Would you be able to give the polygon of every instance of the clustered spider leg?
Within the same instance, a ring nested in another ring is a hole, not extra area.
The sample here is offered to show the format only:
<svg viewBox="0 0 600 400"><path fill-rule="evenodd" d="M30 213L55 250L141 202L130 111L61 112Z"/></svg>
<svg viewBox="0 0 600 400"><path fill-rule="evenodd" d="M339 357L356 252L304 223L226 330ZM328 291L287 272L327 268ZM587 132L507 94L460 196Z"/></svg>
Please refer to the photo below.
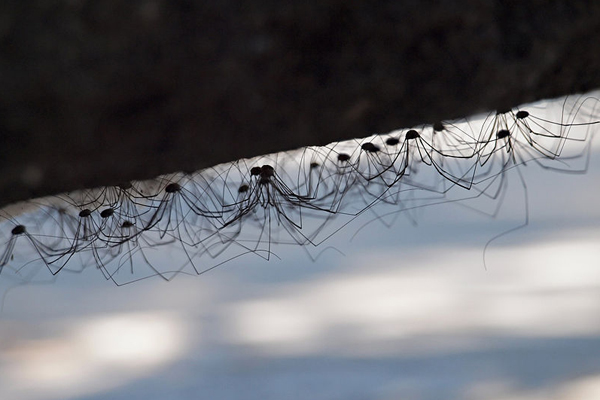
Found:
<svg viewBox="0 0 600 400"><path fill-rule="evenodd" d="M531 163L545 169L573 173L586 172L591 138L600 125L600 101L592 96L566 97L562 102L534 104L496 111L487 115L417 126L371 137L236 161L195 172L166 175L151 181L129 182L23 202L0 210L0 272L7 268L16 272L42 264L53 276L64 270L77 271L90 267L100 270L104 277L119 285L153 276L169 280L178 274L201 274L242 255L252 254L268 260L273 254L273 245L300 245L307 249L318 246L357 217L368 212L388 227L400 213L416 223L416 211L430 205L472 199L491 199L500 204L506 190L509 170L516 169L527 199L527 188L520 167ZM544 113L554 107L553 118ZM455 199L450 193L466 193ZM497 214L498 204L490 214Z"/></svg>

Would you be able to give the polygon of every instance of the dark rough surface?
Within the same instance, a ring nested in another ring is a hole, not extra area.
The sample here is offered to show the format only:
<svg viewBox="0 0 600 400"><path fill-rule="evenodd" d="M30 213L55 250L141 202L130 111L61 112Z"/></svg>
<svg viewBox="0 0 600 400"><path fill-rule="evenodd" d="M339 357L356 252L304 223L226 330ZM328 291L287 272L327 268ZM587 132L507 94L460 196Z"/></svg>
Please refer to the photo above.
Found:
<svg viewBox="0 0 600 400"><path fill-rule="evenodd" d="M243 1L205 0L56 0L3 0L0 11L0 204L77 188L97 186L181 170L189 171L244 157L361 136L432 121L600 87L600 1L582 1L396 1L309 0L298 2L267 0Z"/></svg>

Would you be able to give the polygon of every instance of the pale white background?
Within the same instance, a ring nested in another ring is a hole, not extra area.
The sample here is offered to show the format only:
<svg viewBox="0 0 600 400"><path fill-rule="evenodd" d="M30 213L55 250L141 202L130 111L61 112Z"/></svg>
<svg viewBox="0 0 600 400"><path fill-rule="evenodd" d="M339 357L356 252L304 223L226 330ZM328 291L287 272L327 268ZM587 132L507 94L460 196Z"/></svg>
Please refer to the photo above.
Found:
<svg viewBox="0 0 600 400"><path fill-rule="evenodd" d="M301 248L275 247L280 258L266 262L252 255L235 260L201 277L181 276L169 283L154 279L117 288L91 268L79 274L61 274L53 283L18 286L6 292L0 317L0 399L131 399L200 398L225 399L589 399L600 398L600 155L596 148L586 175L568 175L541 170L533 165L522 167L529 195L530 225L491 242L483 264L483 249L490 238L522 223L526 207L517 173L509 174L510 186L497 218L489 218L456 203L429 207L416 212L417 227L401 215L390 229L375 221L353 234L374 216L367 213L326 243L341 251L327 250L313 263Z"/></svg>

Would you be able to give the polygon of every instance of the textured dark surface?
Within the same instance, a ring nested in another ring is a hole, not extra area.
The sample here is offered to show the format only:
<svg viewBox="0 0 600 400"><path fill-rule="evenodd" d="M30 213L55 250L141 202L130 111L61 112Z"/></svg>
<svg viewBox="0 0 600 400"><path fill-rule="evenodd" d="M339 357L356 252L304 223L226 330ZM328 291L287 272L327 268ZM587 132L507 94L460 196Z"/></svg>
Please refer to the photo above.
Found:
<svg viewBox="0 0 600 400"><path fill-rule="evenodd" d="M189 171L244 157L361 136L398 128L600 87L600 1L389 1L367 2L343 0L274 1L94 0L4 0L0 5L0 204L72 189L146 178L179 170Z"/></svg>

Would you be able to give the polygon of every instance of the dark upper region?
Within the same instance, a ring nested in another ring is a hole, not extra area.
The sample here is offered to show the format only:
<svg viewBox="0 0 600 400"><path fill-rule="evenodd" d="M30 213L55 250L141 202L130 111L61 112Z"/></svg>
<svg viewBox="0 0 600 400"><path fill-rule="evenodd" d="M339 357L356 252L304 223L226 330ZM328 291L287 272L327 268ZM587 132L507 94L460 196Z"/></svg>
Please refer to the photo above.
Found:
<svg viewBox="0 0 600 400"><path fill-rule="evenodd" d="M563 0L543 3L461 0L424 2L333 0L231 2L219 0L116 0L48 3L44 0L3 0L0 11L0 204L64 191L150 178L175 171L190 171L245 157L365 136L468 115L485 110L508 109L522 103L600 87L600 2L592 0Z"/></svg>

